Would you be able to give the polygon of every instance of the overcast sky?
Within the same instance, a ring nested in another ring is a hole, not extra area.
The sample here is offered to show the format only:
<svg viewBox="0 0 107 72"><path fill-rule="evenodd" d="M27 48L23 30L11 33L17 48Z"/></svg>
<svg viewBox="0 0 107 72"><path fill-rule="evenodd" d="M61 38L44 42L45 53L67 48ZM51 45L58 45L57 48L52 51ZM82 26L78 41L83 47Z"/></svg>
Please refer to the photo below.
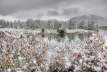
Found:
<svg viewBox="0 0 107 72"><path fill-rule="evenodd" d="M107 0L0 0L0 15L7 17L5 16L10 16L22 19L27 18L54 18L52 17L57 18L67 18L80 15L87 14L93 14L105 17L107 18Z"/></svg>

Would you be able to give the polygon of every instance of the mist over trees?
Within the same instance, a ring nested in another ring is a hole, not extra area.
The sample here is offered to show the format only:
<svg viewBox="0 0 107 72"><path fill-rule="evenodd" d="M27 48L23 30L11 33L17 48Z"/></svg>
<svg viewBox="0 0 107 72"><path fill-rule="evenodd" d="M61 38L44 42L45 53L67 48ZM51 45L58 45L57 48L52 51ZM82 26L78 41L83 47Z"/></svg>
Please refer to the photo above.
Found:
<svg viewBox="0 0 107 72"><path fill-rule="evenodd" d="M40 29L44 29L42 28L47 29L87 29L92 30L96 28L96 23L95 25L94 21L88 22L88 24L87 24L83 21L79 22L79 23L71 21L73 20L64 21L50 20L45 21L47 20L34 20L30 19L24 22L20 21L8 22L10 21L0 20L0 28L9 28L24 29L33 29L31 30Z"/></svg>
<svg viewBox="0 0 107 72"><path fill-rule="evenodd" d="M65 30L63 29L81 29L92 30L96 30L101 27L102 28L103 26L106 30L107 26L106 22L107 24L107 20L102 17L93 15L87 15L89 16L86 15L82 15L84 16L75 17L70 19L66 21L59 21L55 19L51 20L44 20L36 19L38 20L29 19L25 21L19 21L21 20L17 21L13 21L13 22L6 21L2 19L0 21L0 28L9 28L24 29L33 29L31 30L40 29L57 29L57 30L61 29ZM105 27L106 26L106 29Z"/></svg>

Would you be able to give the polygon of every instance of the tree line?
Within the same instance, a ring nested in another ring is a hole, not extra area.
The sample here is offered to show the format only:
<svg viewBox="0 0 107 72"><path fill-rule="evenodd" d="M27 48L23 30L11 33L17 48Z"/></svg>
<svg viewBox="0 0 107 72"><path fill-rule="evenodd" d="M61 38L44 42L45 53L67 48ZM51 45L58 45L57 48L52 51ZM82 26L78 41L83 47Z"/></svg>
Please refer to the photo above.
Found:
<svg viewBox="0 0 107 72"><path fill-rule="evenodd" d="M31 30L40 29L82 29L95 30L99 27L98 26L94 21L83 21L85 20L81 21L75 21L71 20L65 21L51 20L37 20L29 19L25 21L19 21L21 20L12 22L9 21L6 21L2 19L1 21L0 19L0 28L9 28L24 29L33 29Z"/></svg>

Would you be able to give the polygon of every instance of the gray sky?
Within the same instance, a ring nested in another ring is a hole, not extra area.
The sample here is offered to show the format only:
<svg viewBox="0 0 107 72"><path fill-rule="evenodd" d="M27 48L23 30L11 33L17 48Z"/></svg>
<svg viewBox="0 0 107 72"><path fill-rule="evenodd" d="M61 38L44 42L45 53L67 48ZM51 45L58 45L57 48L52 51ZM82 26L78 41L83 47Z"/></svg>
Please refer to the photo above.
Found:
<svg viewBox="0 0 107 72"><path fill-rule="evenodd" d="M23 19L26 18L54 18L52 17L57 18L67 18L80 15L87 14L93 14L105 17L107 18L107 0L0 0L0 15L5 16L10 16Z"/></svg>

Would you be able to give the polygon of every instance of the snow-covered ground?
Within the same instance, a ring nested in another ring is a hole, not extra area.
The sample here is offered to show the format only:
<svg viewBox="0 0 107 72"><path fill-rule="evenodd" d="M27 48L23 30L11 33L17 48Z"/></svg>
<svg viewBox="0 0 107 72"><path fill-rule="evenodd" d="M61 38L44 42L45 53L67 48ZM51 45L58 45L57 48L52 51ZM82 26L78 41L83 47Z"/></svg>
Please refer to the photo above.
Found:
<svg viewBox="0 0 107 72"><path fill-rule="evenodd" d="M21 72L60 72L81 72L89 72L87 71L94 72L101 72L102 70L105 71L107 70L107 61L106 63L107 57L107 52L105 47L104 49L104 38L100 36L100 34L94 32L93 31L91 36L86 37L82 40L78 38L78 35L75 39L71 39L66 36L65 37L60 39L60 41L57 40L57 38L52 37L50 40L48 36L43 37L39 36L36 35L35 31L21 30L7 29L3 29L5 30L0 30L0 72ZM69 35L72 36L72 35L73 34Z"/></svg>
<svg viewBox="0 0 107 72"><path fill-rule="evenodd" d="M107 48L107 30L100 30L99 33L104 37L105 41L105 45Z"/></svg>
<svg viewBox="0 0 107 72"><path fill-rule="evenodd" d="M0 28L0 31L4 31L15 32L23 32L24 31L30 33L37 33L35 34L41 33L41 29L30 30L28 29L29 30L24 29L20 29L8 28ZM69 30L70 29L65 29L65 32L68 33L77 33L75 32L79 33L77 32L81 33L94 32L90 30L79 29L75 29ZM45 29L44 33L51 34L58 34L57 30L55 29Z"/></svg>

